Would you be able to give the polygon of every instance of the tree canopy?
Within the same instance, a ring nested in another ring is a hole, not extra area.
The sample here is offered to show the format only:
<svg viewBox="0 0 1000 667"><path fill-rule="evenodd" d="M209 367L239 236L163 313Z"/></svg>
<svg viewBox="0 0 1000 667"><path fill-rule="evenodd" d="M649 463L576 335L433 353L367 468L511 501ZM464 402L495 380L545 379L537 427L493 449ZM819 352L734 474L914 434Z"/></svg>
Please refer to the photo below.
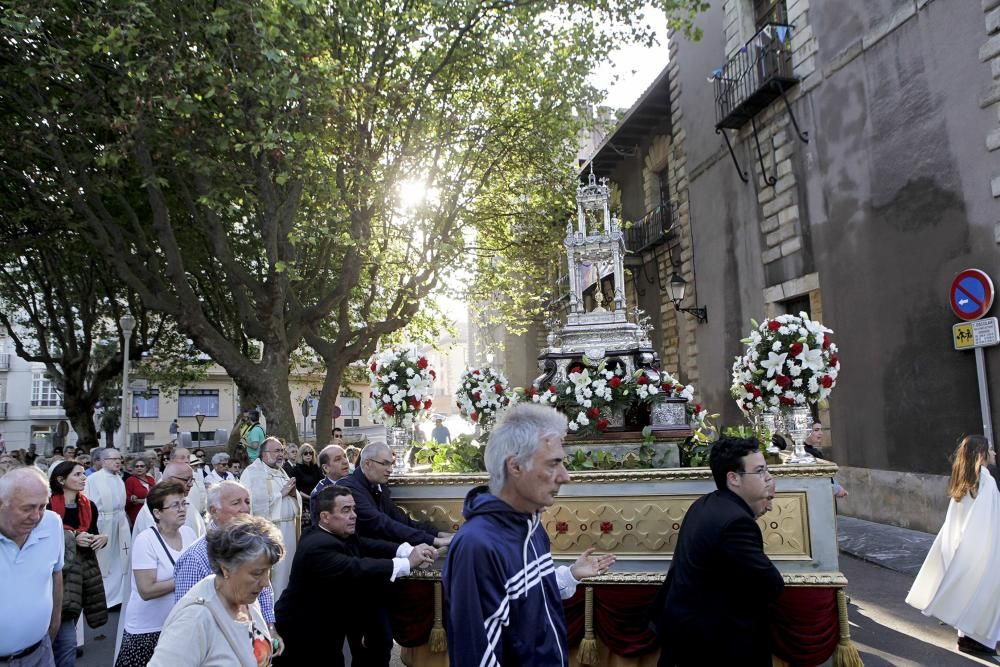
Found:
<svg viewBox="0 0 1000 667"><path fill-rule="evenodd" d="M655 29L636 20L643 3L636 0L379 0L250 0L242 3L36 0L4 0L0 26L1 169L20 191L39 190L71 211L63 223L86 242L147 309L164 315L235 379L244 401L264 407L271 432L295 438L296 420L288 392L290 358L305 342L327 365L318 426L325 430L344 368L411 321L447 274L472 269L478 258L491 257L490 284L511 276L510 299L528 298L531 272L548 259L561 226L572 195L576 136L598 96L586 80L591 68L622 40L649 41ZM705 7L699 0L663 0L676 25L690 29L693 13ZM401 201L401 185L426 194L420 201ZM259 361L249 353L256 340L264 347ZM13 212L13 199L1 203L4 216Z"/></svg>

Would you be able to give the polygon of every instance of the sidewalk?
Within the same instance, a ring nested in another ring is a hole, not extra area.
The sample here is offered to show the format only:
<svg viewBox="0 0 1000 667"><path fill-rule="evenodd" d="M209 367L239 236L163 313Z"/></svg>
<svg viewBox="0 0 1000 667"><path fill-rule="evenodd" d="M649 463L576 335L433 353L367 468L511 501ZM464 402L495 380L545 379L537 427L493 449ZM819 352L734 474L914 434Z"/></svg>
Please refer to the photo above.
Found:
<svg viewBox="0 0 1000 667"><path fill-rule="evenodd" d="M868 562L902 573L912 576L917 574L935 538L933 534L868 521L844 516L837 516L839 551Z"/></svg>

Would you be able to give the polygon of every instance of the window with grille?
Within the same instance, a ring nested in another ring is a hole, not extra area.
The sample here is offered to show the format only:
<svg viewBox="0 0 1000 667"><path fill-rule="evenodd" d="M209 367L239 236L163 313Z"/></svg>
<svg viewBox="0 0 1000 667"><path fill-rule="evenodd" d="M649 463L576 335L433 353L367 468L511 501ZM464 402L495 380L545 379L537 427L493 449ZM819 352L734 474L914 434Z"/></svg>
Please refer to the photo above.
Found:
<svg viewBox="0 0 1000 667"><path fill-rule="evenodd" d="M178 392L178 417L193 417L199 413L209 417L219 417L219 391L206 389L183 389Z"/></svg>
<svg viewBox="0 0 1000 667"><path fill-rule="evenodd" d="M133 394L132 409L132 417L137 418L159 418L159 391L156 389L149 389L141 393L137 393Z"/></svg>
<svg viewBox="0 0 1000 667"><path fill-rule="evenodd" d="M61 407L63 402L62 396L52 381L48 378L44 372L34 372L32 379L32 384L31 407Z"/></svg>
<svg viewBox="0 0 1000 667"><path fill-rule="evenodd" d="M787 12L784 0L753 0L755 27L755 31L760 31L766 24L787 24Z"/></svg>

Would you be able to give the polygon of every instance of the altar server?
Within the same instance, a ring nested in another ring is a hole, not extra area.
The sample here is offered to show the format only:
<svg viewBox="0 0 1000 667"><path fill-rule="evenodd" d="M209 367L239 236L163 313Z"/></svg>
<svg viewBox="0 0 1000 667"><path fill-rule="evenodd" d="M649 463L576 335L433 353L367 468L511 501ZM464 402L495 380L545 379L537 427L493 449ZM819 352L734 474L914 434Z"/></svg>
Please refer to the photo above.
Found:
<svg viewBox="0 0 1000 667"><path fill-rule="evenodd" d="M106 547L97 551L97 557L101 570L108 607L120 605L126 598L130 568L129 552L131 540L131 532L126 510L126 492L124 483L121 477L122 454L115 448L94 449L91 457L100 457L102 468L87 478L84 494L98 507L98 533L107 536L108 541Z"/></svg>
<svg viewBox="0 0 1000 667"><path fill-rule="evenodd" d="M251 492L251 514L265 518L273 522L282 534L286 551L285 558L274 566L271 579L275 597L279 597L287 585L291 566L294 559L300 528L301 506L294 478L290 478L283 469L284 457L284 447L277 438L269 437L261 444L259 458L246 468L239 481Z"/></svg>
<svg viewBox="0 0 1000 667"><path fill-rule="evenodd" d="M1000 492L987 466L995 465L995 450L986 438L980 435L969 435L962 440L955 453L949 488L950 501L945 520L920 570L906 599L908 604L955 627L959 631L958 650L966 653L989 656L997 655L995 648L1000 638L1000 579L996 574L1000 564Z"/></svg>

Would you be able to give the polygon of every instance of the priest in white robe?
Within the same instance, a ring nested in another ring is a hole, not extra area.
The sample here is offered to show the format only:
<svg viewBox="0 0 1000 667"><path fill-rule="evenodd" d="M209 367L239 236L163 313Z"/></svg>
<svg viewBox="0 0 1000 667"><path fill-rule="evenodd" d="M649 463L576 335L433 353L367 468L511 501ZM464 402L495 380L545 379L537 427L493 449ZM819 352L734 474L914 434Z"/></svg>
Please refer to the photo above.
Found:
<svg viewBox="0 0 1000 667"><path fill-rule="evenodd" d="M131 536L129 523L125 510L126 495L124 483L121 477L122 455L116 448L93 449L92 457L99 456L103 467L87 478L84 494L97 505L98 513L98 532L108 537L107 547L96 551L102 575L108 608L120 604L126 599L127 584L130 574L130 560Z"/></svg>
<svg viewBox="0 0 1000 667"><path fill-rule="evenodd" d="M251 514L269 519L282 533L286 553L283 559L272 568L271 581L274 597L278 599L288 583L291 565L295 554L300 528L301 506L294 478L290 478L283 469L284 459L284 447L277 438L266 438L261 446L259 456L241 475L240 482L249 489L251 500Z"/></svg>
<svg viewBox="0 0 1000 667"><path fill-rule="evenodd" d="M1000 639L1000 562L1000 490L984 464L979 471L978 491L973 499L968 493L961 502L950 501L945 520L906 599L907 603L919 609L926 615L938 618L986 647L995 647Z"/></svg>

